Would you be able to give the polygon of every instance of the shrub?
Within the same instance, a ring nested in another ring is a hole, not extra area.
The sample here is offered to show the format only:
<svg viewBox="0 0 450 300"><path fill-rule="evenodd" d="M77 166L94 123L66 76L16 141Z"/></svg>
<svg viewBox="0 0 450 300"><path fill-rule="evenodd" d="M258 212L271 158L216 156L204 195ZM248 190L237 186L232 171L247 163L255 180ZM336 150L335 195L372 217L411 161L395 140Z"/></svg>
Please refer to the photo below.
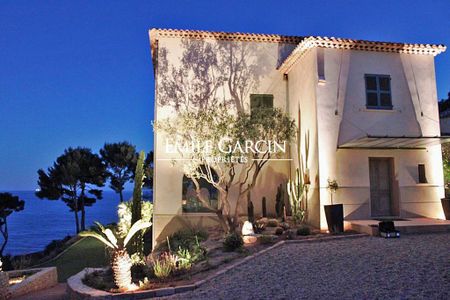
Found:
<svg viewBox="0 0 450 300"><path fill-rule="evenodd" d="M175 250L180 248L192 250L192 248L200 242L205 240L208 238L208 234L205 230L201 229L183 229L173 234L168 238L169 244L166 243L168 250Z"/></svg>
<svg viewBox="0 0 450 300"><path fill-rule="evenodd" d="M278 235L282 235L284 231L282 227L277 227L275 230L275 234Z"/></svg>
<svg viewBox="0 0 450 300"><path fill-rule="evenodd" d="M45 247L44 251L44 255L48 255L53 252L58 252L62 251L65 247L66 242L70 240L71 238L71 236L67 235L67 236L60 240L53 240Z"/></svg>
<svg viewBox="0 0 450 300"><path fill-rule="evenodd" d="M286 239L290 240L294 239L295 233L295 231L293 230L287 230L286 235Z"/></svg>
<svg viewBox="0 0 450 300"><path fill-rule="evenodd" d="M300 226L297 230L297 235L306 236L311 234L310 229L308 226L305 226L304 225Z"/></svg>
<svg viewBox="0 0 450 300"><path fill-rule="evenodd" d="M147 265L148 264L139 264L135 265L132 265L131 270L131 271L133 282L136 282L143 278L149 277L150 278L155 278L154 271L153 273L153 268L151 264Z"/></svg>
<svg viewBox="0 0 450 300"><path fill-rule="evenodd" d="M100 270L94 271L90 273L86 273L85 277L82 280L83 283L90 287L100 290L110 291L116 289L117 289L117 287L114 282L112 269L110 268L109 268L105 270Z"/></svg>
<svg viewBox="0 0 450 300"><path fill-rule="evenodd" d="M261 235L258 239L261 244L269 244L273 243L274 240L272 236L270 235Z"/></svg>
<svg viewBox="0 0 450 300"><path fill-rule="evenodd" d="M275 205L276 214L277 218L281 218L284 217L284 206L285 208L283 193L283 186L281 183L277 188L276 198Z"/></svg>
<svg viewBox="0 0 450 300"><path fill-rule="evenodd" d="M291 229L290 228L290 227L288 223L284 222L280 223L279 226L283 228L285 230Z"/></svg>
<svg viewBox="0 0 450 300"><path fill-rule="evenodd" d="M177 257L167 252L161 254L161 256L157 259L153 261L153 271L156 278L163 279L169 277L176 267L177 261Z"/></svg>
<svg viewBox="0 0 450 300"><path fill-rule="evenodd" d="M191 254L188 249L185 249L179 248L176 255L177 255L178 258L177 263L177 268L180 269L184 270L188 270L191 268L194 261L194 257Z"/></svg>
<svg viewBox="0 0 450 300"><path fill-rule="evenodd" d="M144 279L143 280L139 280L138 284L139 288L139 290L147 290L152 288L153 284L148 278L149 277L144 277Z"/></svg>
<svg viewBox="0 0 450 300"><path fill-rule="evenodd" d="M132 211L132 201L124 202L119 204L117 210L119 221L117 225L117 230L120 237L124 237L131 227ZM141 205L142 205L141 209L142 219L147 222L149 222L152 220L153 210L153 204L148 201L143 201Z"/></svg>
<svg viewBox="0 0 450 300"><path fill-rule="evenodd" d="M254 225L253 228L254 226L254 232L258 234L263 232L265 230L266 226L264 222L257 221Z"/></svg>
<svg viewBox="0 0 450 300"><path fill-rule="evenodd" d="M242 237L238 233L234 232L227 235L223 243L224 249L226 251L234 251L241 248L242 247L244 243Z"/></svg>
<svg viewBox="0 0 450 300"><path fill-rule="evenodd" d="M12 259L11 255L8 254L1 257L2 266L1 264L1 270L6 271L13 270Z"/></svg>
<svg viewBox="0 0 450 300"><path fill-rule="evenodd" d="M192 262L195 262L203 260L206 258L207 250L199 244L198 239L197 240L196 244L193 245L191 249Z"/></svg>
<svg viewBox="0 0 450 300"><path fill-rule="evenodd" d="M269 227L277 227L278 225L278 221L275 219L269 219L267 222L266 226Z"/></svg>
<svg viewBox="0 0 450 300"><path fill-rule="evenodd" d="M11 260L11 263L14 270L19 270L24 269L32 265L32 259L31 255L22 255L20 256L15 258Z"/></svg>
<svg viewBox="0 0 450 300"><path fill-rule="evenodd" d="M46 254L47 254L56 249L62 246L63 244L64 243L60 240L53 240L45 247L44 252Z"/></svg>

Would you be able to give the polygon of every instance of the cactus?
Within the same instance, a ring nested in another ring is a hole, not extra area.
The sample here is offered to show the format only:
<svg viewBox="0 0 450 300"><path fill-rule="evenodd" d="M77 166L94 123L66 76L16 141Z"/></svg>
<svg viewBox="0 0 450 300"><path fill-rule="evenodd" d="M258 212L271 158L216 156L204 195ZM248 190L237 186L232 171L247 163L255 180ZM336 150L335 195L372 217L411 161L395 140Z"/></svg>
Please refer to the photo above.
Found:
<svg viewBox="0 0 450 300"><path fill-rule="evenodd" d="M252 223L253 224L255 220L254 215L254 208L253 204L251 200L251 196L249 191L247 201L247 207L248 221Z"/></svg>
<svg viewBox="0 0 450 300"><path fill-rule="evenodd" d="M142 189L145 176L144 172L145 152L141 151L139 154L138 159L136 166L134 184L133 197L131 209L132 213L131 225L135 224L139 220L142 218ZM144 251L143 232L138 232L133 238L132 242L129 248L131 256L135 255L142 263L144 260Z"/></svg>
<svg viewBox="0 0 450 300"><path fill-rule="evenodd" d="M295 223L301 222L304 220L305 212L302 208L302 202L304 194L304 187L303 178L301 170L297 167L294 180L289 180L287 184L287 190L291 207L292 212L292 216Z"/></svg>
<svg viewBox="0 0 450 300"><path fill-rule="evenodd" d="M283 196L283 186L284 185L280 184L277 189L276 198L275 207L277 218L282 218L284 213L284 205L285 207Z"/></svg>
<svg viewBox="0 0 450 300"><path fill-rule="evenodd" d="M301 148L301 143L300 112L299 113L299 124L297 132L297 155L298 163L299 167L295 169L295 174L294 178L289 180L287 184L287 190L291 207L292 212L292 216L295 223L302 222L306 219L307 206L307 201L308 197L307 195L310 182L309 170L307 166L308 165L309 151L309 134L308 130L305 134L305 159L303 162L303 157L300 150Z"/></svg>
<svg viewBox="0 0 450 300"><path fill-rule="evenodd" d="M264 196L262 199L262 217L267 217L267 212L266 203L266 199Z"/></svg>

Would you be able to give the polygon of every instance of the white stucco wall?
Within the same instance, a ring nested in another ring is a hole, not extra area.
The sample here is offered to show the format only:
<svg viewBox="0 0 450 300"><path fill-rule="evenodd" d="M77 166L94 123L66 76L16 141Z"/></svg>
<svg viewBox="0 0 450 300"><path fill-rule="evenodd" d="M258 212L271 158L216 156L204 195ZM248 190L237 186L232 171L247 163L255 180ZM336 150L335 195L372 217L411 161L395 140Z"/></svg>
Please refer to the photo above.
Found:
<svg viewBox="0 0 450 300"><path fill-rule="evenodd" d="M336 178L338 178L340 187L335 196L336 202L344 204L344 212L346 220L357 219L366 219L371 217L370 201L369 157L391 157L394 161L394 178L393 194L398 200L400 217L420 217L443 218L443 214L440 200L444 195L442 176L442 169L440 163L440 146L424 150L377 150L339 149L336 154L337 165L335 170ZM419 183L418 176L418 164L425 164L428 183L424 184Z"/></svg>
<svg viewBox="0 0 450 300"><path fill-rule="evenodd" d="M386 136L439 136L439 125L434 76L434 64L432 56L343 50L325 49L325 84L317 86L317 100L319 160L321 217L321 228L326 229L323 205L329 204L330 195L327 189L327 178L336 179L340 187L335 196L335 202L344 204L345 219L364 219L370 217L369 157L394 157L395 178L394 183L400 207L400 216L405 217L419 216L442 217L440 198L443 194L443 178L440 145L424 150L337 150L339 145L367 135ZM366 103L364 74L382 74L391 76L392 111L365 109ZM429 184L418 184L417 175L417 166L420 162L425 164Z"/></svg>
<svg viewBox="0 0 450 300"><path fill-rule="evenodd" d="M426 117L421 117L419 105L413 102L414 96L410 91L411 82L406 77L409 73L409 64L405 70L401 54L393 53L367 52L360 51L349 51L348 66L348 77L345 89L345 101L339 138L339 145L351 140L368 134L378 136L408 136L433 135L439 134L434 130L437 128L429 118L436 119L437 105L435 98L431 97L431 85L419 84L425 75L415 74L421 94L430 96L421 98L421 107ZM366 100L364 74L376 74L391 75L391 94L393 110L366 110ZM417 64L423 64L423 58L419 55L405 55L407 61L411 61L413 65ZM432 56L429 66L434 72ZM327 50L328 55L339 50Z"/></svg>
<svg viewBox="0 0 450 300"><path fill-rule="evenodd" d="M300 108L301 144L300 151L305 162L305 134L309 132L309 141L310 145L308 161L303 163L309 170L311 181L308 194L308 207L307 222L318 228L320 220L319 201L319 178L318 161L319 157L318 148L318 136L317 127L318 121L316 107L316 88L318 80L317 71L316 49L312 49L300 59L288 74L289 86L289 96L290 108L289 110L291 117L295 119L298 125L298 112ZM298 150L295 146L291 146L291 155L293 162L291 172L293 174L298 166L297 152Z"/></svg>
<svg viewBox="0 0 450 300"><path fill-rule="evenodd" d="M154 246L168 235L182 228L189 226L208 226L218 223L214 213L182 213L182 162L178 162L173 166L171 161L163 159L180 157L175 155L168 155L165 151L165 135L159 132L155 137L154 193L154 221L153 232ZM244 96L245 102L245 109L249 109L250 94L274 94L274 106L286 109L286 85L282 74L278 72L277 67L282 59L279 55L284 56L296 45L281 45L274 43L259 43L254 55L253 60L259 59L263 63L251 71L260 74L259 84L250 86ZM285 184L288 175L289 162L270 162L266 164L257 181L257 186L250 192L256 215L262 215L262 197L266 197L267 205L267 212L271 215L275 214L275 197L278 185ZM182 56L183 50L181 38L160 38L158 42L158 54L167 50L167 62L176 67L182 66ZM169 105L160 105L161 94L158 87L164 79L158 72L162 69L159 62L156 69L155 120L177 117L175 109ZM221 100L230 98L229 88L225 85L217 89L216 98ZM206 40L213 45L231 43L237 46L244 44L256 44L247 42L216 41ZM247 214L247 203L241 203L240 213ZM230 190L230 197L233 198L236 194L236 190ZM234 207L235 202L231 201Z"/></svg>
<svg viewBox="0 0 450 300"><path fill-rule="evenodd" d="M311 183L308 199L308 223L326 230L326 223L323 206L329 203L330 197L327 187L327 179L336 179L340 187L335 196L335 203L344 203L345 219L370 219L369 157L392 157L394 161L394 191L399 203L399 213L401 217L423 216L440 218L444 216L438 200L443 194L442 160L439 145L423 150L386 150L338 149L339 145L367 135L390 136L439 136L439 125L433 56L331 49L323 49L324 77L319 83L317 63L318 50L313 48L300 58L290 71L286 80L277 68L287 49L292 51L293 45L284 46L274 43L260 43L252 59L262 61L251 71L260 74L259 84L250 86L243 97L245 108L248 109L250 94L274 94L274 106L285 109L297 122L299 107L301 111L301 133L302 143L301 152L304 158L305 133L310 132L310 156L308 161ZM164 150L165 136L160 133L155 136L154 218L153 235L154 241L160 240L170 233L187 226L206 226L217 223L213 214L182 213L182 168L164 159L176 157L167 155ZM291 145L292 163L272 162L266 165L251 195L256 215L261 214L261 199L266 196L268 213L274 214L274 202L277 186L286 182L289 172L293 172L298 165L296 147ZM367 110L364 74L377 74L390 75L393 110ZM158 42L158 54L166 48L168 62L179 68L183 49L179 38L161 38ZM155 120L176 116L175 109L158 104L161 95L156 87L155 104ZM419 184L417 178L417 166L425 163L428 184ZM226 84L217 90L217 99L226 99L231 96ZM158 73L162 67L159 62L156 68L156 85L160 84L163 79ZM242 203L241 212L246 214L246 203ZM222 41L219 43L245 43L239 42Z"/></svg>

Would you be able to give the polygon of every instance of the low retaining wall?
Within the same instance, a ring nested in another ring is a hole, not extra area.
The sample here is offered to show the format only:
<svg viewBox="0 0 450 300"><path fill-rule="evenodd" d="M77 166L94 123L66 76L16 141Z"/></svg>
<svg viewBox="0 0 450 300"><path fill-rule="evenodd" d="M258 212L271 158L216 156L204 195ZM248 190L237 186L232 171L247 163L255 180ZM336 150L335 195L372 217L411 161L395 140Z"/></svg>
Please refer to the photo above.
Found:
<svg viewBox="0 0 450 300"><path fill-rule="evenodd" d="M195 289L199 285L188 285L176 287L161 288L152 290L134 291L123 293L112 293L92 288L84 284L82 281L86 274L97 270L101 270L101 268L86 268L84 270L69 278L67 282L67 299L74 300L94 299L98 300L117 299L147 299L153 297L158 297L172 295L176 293L180 293Z"/></svg>
<svg viewBox="0 0 450 300"><path fill-rule="evenodd" d="M175 287L170 287L151 290L122 293L111 293L104 291L95 289L85 285L82 281L86 274L97 270L101 270L101 268L87 268L68 279L67 284L67 299L74 300L94 299L98 300L117 299L144 299L154 297L168 296L193 290L199 287L208 281L227 272L240 265L251 260L260 255L285 244L316 242L322 242L339 239L352 238L366 237L366 234L354 234L350 235L329 236L318 238L310 238L299 240L284 240L240 260L225 267L203 279L192 284Z"/></svg>
<svg viewBox="0 0 450 300"><path fill-rule="evenodd" d="M26 274L30 272L35 273L23 279L24 280L9 287L9 290L13 298L27 294L33 292L44 289L49 288L57 284L57 271L56 267L50 267L46 268L40 268L20 270L10 271L7 272L10 278L15 277L21 276L22 274Z"/></svg>

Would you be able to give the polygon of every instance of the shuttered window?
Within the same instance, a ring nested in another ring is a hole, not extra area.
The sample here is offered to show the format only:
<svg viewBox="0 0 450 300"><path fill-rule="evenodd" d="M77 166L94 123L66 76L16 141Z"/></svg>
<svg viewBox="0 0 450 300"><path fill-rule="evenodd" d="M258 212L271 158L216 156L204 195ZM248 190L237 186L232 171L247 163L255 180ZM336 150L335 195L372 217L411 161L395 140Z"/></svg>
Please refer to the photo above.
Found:
<svg viewBox="0 0 450 300"><path fill-rule="evenodd" d="M256 109L273 108L273 100L274 98L272 94L252 94L250 95L250 99L251 111L252 111Z"/></svg>
<svg viewBox="0 0 450 300"><path fill-rule="evenodd" d="M391 89L391 85L390 83L391 79L389 75L365 75L366 99L366 104L367 108L372 109L392 109Z"/></svg>

